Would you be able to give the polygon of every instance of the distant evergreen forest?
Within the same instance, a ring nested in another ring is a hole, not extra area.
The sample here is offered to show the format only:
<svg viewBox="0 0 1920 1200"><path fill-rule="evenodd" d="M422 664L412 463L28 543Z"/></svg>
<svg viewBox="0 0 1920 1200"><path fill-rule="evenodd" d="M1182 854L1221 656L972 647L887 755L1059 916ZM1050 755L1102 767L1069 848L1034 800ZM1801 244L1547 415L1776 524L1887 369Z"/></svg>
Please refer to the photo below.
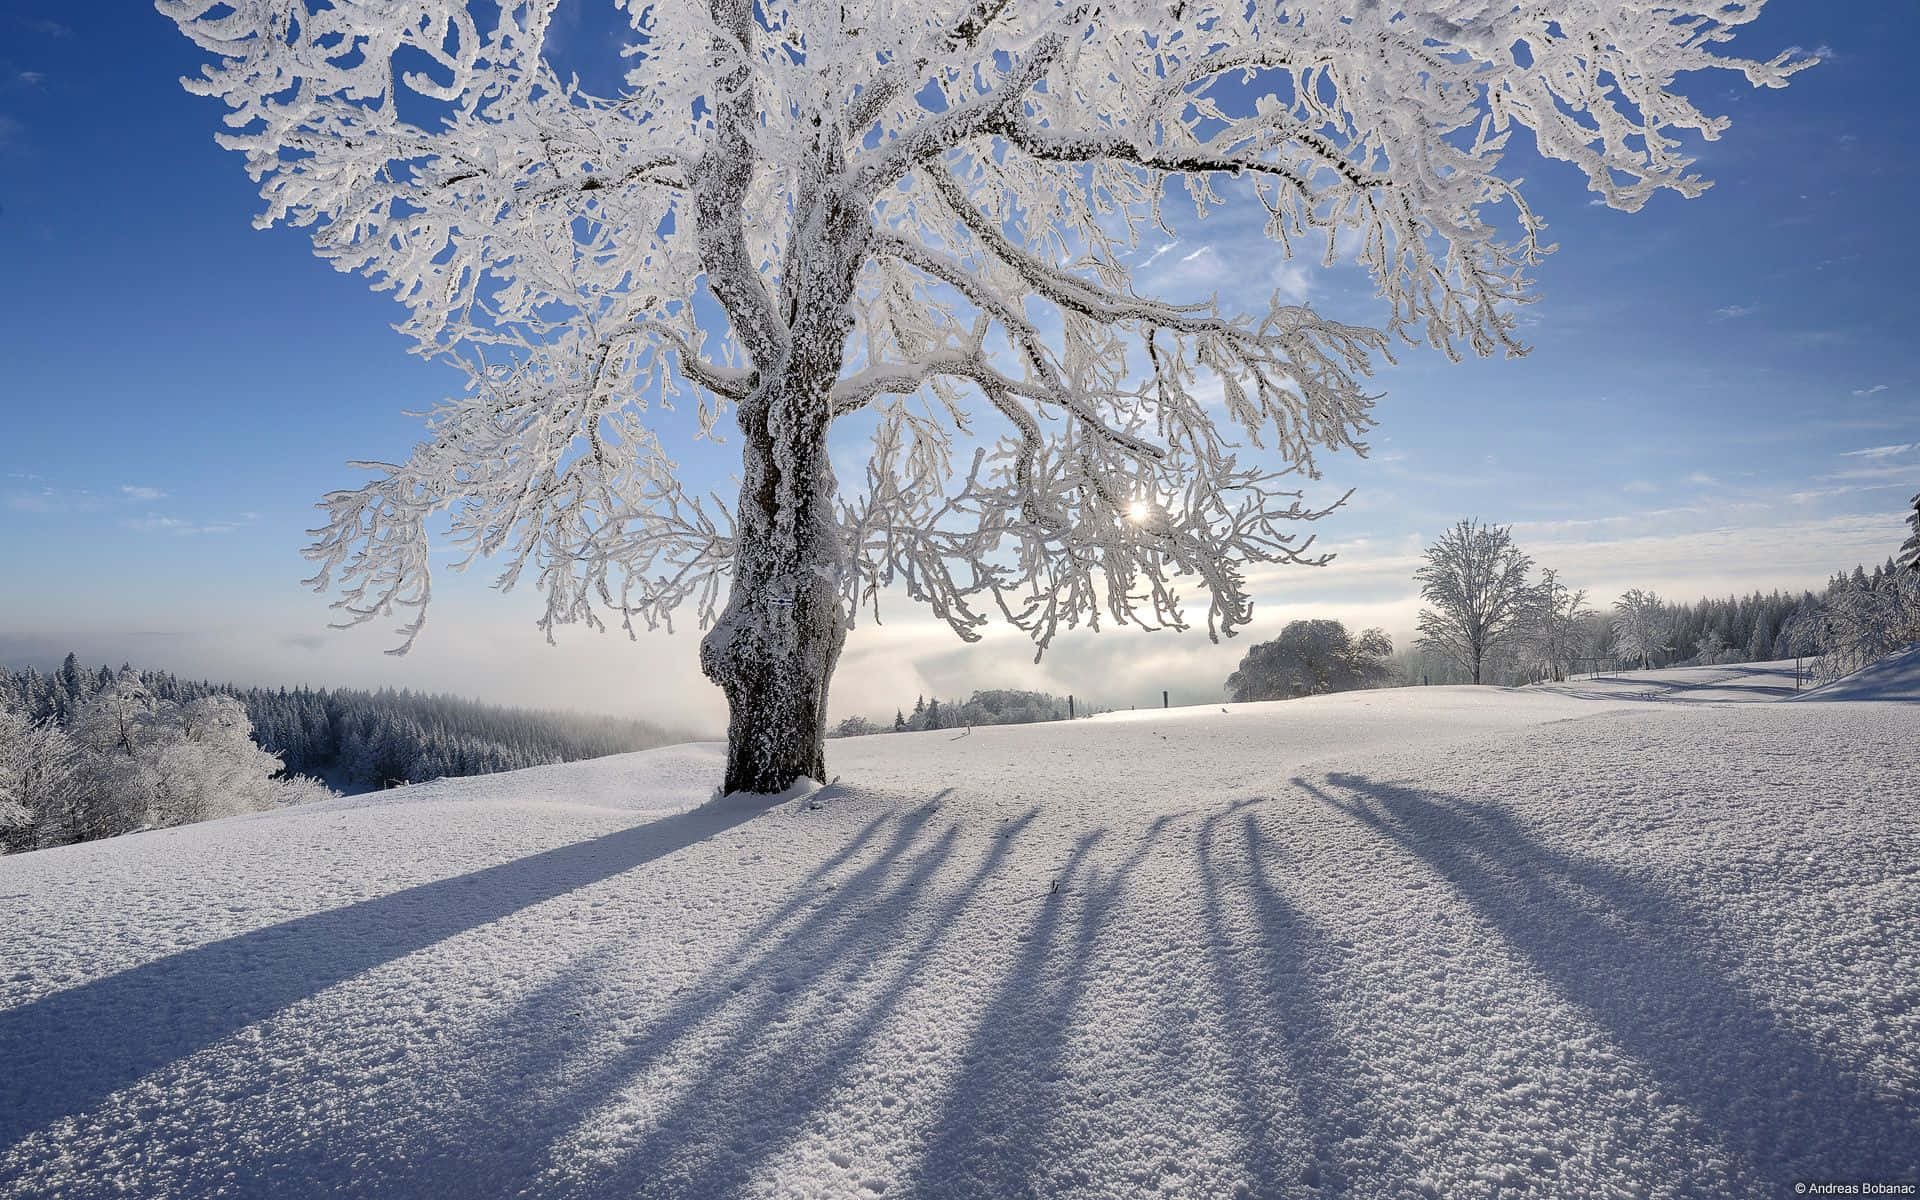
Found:
<svg viewBox="0 0 1920 1200"><path fill-rule="evenodd" d="M182 679L167 671L83 667L71 652L59 669L48 675L31 668L0 672L0 709L10 708L36 723L51 720L65 727L98 696L130 673L156 700L180 704L211 696L232 697L245 707L256 746L281 758L284 775L311 775L346 793L364 792L442 777L472 776L640 750L684 740L687 735L638 720L497 706L452 696L392 690L253 688Z"/></svg>

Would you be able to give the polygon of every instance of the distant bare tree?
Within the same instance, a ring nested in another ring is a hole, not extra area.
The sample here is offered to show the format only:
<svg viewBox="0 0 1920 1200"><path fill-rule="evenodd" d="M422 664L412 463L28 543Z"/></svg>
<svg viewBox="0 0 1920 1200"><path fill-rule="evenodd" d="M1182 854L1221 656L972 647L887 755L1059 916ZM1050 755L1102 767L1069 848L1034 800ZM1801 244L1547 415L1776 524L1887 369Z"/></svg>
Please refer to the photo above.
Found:
<svg viewBox="0 0 1920 1200"><path fill-rule="evenodd" d="M1425 563L1416 574L1423 600L1433 607L1422 609L1418 621L1418 644L1448 656L1471 674L1473 683L1480 684L1487 656L1515 642L1533 619L1537 596L1525 579L1533 562L1512 543L1509 526L1484 526L1471 519L1460 522L1425 551Z"/></svg>
<svg viewBox="0 0 1920 1200"><path fill-rule="evenodd" d="M1613 650L1619 656L1639 661L1643 667L1650 667L1656 654L1668 648L1669 623L1665 605L1654 592L1633 588L1615 602L1616 618L1613 635Z"/></svg>
<svg viewBox="0 0 1920 1200"><path fill-rule="evenodd" d="M1582 589L1571 589L1562 584L1553 569L1543 569L1541 583L1536 587L1531 616L1525 638L1528 655L1536 665L1543 668L1557 679L1563 678L1581 652L1588 638L1587 623L1595 612L1584 603L1587 593Z"/></svg>

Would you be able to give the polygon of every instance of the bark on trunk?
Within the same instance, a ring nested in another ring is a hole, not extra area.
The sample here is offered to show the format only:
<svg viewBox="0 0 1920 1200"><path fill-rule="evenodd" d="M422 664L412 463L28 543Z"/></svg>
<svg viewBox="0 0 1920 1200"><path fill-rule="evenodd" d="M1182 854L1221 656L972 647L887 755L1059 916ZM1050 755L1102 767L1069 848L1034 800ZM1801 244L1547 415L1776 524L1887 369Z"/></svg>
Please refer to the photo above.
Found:
<svg viewBox="0 0 1920 1200"><path fill-rule="evenodd" d="M702 643L702 670L725 692L730 710L725 792L778 793L803 777L825 780L824 746L829 685L844 641L845 619L840 593L841 535L832 507L834 480L827 454L824 420L813 430L811 394L825 390L791 373L742 405L739 422L746 437L735 568L727 607Z"/></svg>
<svg viewBox="0 0 1920 1200"><path fill-rule="evenodd" d="M738 208L738 194L716 192L714 211L701 213L702 230L716 230L710 275L732 281L715 291L739 327L750 328L761 375L757 389L738 406L738 422L744 438L742 484L736 516L736 554L729 601L700 648L703 671L727 694L730 716L725 792L778 793L803 777L826 779L824 749L829 684L845 638L846 618L840 597L846 549L834 509L835 484L826 440L833 417L831 391L842 365L854 281L872 236L866 205L838 195L829 184L844 156L831 131L822 126L781 274L779 330L758 330L760 287L726 256L745 247L737 225L720 228Z"/></svg>

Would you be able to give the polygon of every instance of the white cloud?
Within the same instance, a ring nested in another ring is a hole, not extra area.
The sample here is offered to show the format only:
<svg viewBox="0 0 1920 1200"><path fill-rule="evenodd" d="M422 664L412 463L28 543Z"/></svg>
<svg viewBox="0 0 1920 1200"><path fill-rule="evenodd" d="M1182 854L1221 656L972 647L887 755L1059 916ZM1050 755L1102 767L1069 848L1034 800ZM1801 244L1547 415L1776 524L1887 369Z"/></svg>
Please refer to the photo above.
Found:
<svg viewBox="0 0 1920 1200"><path fill-rule="evenodd" d="M1870 447L1852 451L1842 452L1842 457L1860 457L1876 459L1897 456L1920 447L1920 443L1903 443L1898 444Z"/></svg>
<svg viewBox="0 0 1920 1200"><path fill-rule="evenodd" d="M1158 259L1178 245L1177 241L1162 243L1144 260L1138 265L1140 270L1152 265Z"/></svg>
<svg viewBox="0 0 1920 1200"><path fill-rule="evenodd" d="M1298 304L1306 300L1311 290L1312 272L1296 261L1284 260L1277 265L1272 274L1272 285L1281 297L1289 303Z"/></svg>
<svg viewBox="0 0 1920 1200"><path fill-rule="evenodd" d="M1635 494L1650 494L1659 491L1659 486L1649 481L1636 479L1622 485L1622 491Z"/></svg>
<svg viewBox="0 0 1920 1200"><path fill-rule="evenodd" d="M1750 316L1759 311L1757 306L1735 304L1715 309L1714 313L1717 319L1724 320L1738 319Z"/></svg>
<svg viewBox="0 0 1920 1200"><path fill-rule="evenodd" d="M196 522L169 516L149 514L143 517L127 519L121 522L123 527L137 532L166 533L182 536L215 535L230 533L239 527L239 522Z"/></svg>
<svg viewBox="0 0 1920 1200"><path fill-rule="evenodd" d="M1856 397L1868 397L1888 390L1888 385L1884 384L1877 384L1866 388L1853 390L1852 395Z"/></svg>
<svg viewBox="0 0 1920 1200"><path fill-rule="evenodd" d="M1796 44L1787 48L1781 56L1791 59L1812 58L1823 63L1829 63L1837 60L1838 56L1830 44L1822 42L1810 48Z"/></svg>
<svg viewBox="0 0 1920 1200"><path fill-rule="evenodd" d="M119 490L128 499L141 502L150 502L166 498L169 494L161 489L149 486L139 485L128 485L122 484Z"/></svg>
<svg viewBox="0 0 1920 1200"><path fill-rule="evenodd" d="M1686 482L1699 486L1710 486L1719 482L1715 476L1702 472L1692 472L1685 477Z"/></svg>

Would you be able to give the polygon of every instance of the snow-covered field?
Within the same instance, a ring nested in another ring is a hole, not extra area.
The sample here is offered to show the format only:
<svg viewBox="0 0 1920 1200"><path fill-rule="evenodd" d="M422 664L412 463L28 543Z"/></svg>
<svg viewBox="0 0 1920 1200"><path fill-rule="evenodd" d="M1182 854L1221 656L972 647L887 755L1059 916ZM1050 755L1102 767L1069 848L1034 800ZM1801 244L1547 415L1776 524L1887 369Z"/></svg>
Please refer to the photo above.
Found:
<svg viewBox="0 0 1920 1200"><path fill-rule="evenodd" d="M1725 703L1793 695L1777 669L1701 668L1526 689L1432 688L1122 714L1069 724L878 737L832 744L837 784L778 804L700 803L720 769L717 748L699 745L396 792L0 860L0 1194L42 1196L1439 1196L1694 1197L1791 1195L1795 1180L1908 1180L1920 1170L1920 707L1911 701L1917 657L1832 702Z"/></svg>

